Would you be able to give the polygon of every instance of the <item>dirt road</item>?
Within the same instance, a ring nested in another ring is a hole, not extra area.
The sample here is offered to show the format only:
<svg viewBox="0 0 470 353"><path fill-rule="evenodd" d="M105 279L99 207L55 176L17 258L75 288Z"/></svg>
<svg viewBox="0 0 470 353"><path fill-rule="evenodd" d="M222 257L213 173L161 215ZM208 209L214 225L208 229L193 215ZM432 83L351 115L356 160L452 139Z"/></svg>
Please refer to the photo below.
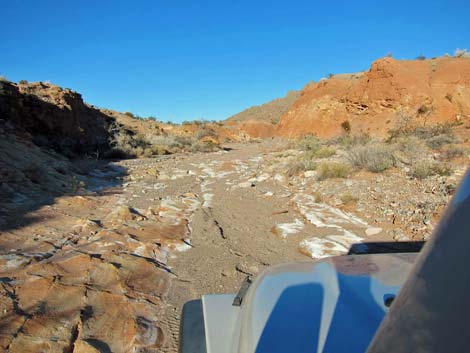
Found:
<svg viewBox="0 0 470 353"><path fill-rule="evenodd" d="M255 275L269 265L292 261L305 261L346 252L353 243L391 237L381 228L391 217L387 208L383 217L360 218L361 213L334 206L321 200L317 191L317 182L307 173L301 177L286 178L279 144L270 141L259 144L232 145L229 150L205 154L186 154L150 159L126 160L102 166L90 172L88 184L77 195L60 197L22 216L12 215L7 227L2 227L0 241L0 350L14 352L131 352L177 352L178 330L181 309L184 302L206 293L235 292L246 275ZM331 195L355 187L373 198L377 189L366 190L363 181L339 180L328 186ZM388 185L383 176L377 176L376 185ZM407 196L406 183L402 182L402 187Z"/></svg>

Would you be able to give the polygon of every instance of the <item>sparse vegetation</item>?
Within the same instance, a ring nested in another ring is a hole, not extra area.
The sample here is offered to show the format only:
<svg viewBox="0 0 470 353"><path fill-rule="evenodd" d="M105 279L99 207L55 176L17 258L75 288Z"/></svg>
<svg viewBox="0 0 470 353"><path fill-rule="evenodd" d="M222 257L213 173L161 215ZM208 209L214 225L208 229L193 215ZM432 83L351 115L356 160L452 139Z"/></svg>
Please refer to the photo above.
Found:
<svg viewBox="0 0 470 353"><path fill-rule="evenodd" d="M452 169L449 165L440 163L425 161L420 161L414 165L411 171L411 176L418 179L424 179L431 176L435 175L446 176L450 175L452 173Z"/></svg>
<svg viewBox="0 0 470 353"><path fill-rule="evenodd" d="M364 145L370 142L371 138L369 134L365 133L359 133L361 134L351 135L349 134L345 135L332 139L328 142L330 145L334 144L338 144L345 147L349 147L359 145Z"/></svg>
<svg viewBox="0 0 470 353"><path fill-rule="evenodd" d="M426 60L426 57L425 56L421 54L422 55L417 56L416 59L416 60L420 60L423 61L421 60Z"/></svg>
<svg viewBox="0 0 470 353"><path fill-rule="evenodd" d="M345 193L340 196L340 199L343 204L346 205L350 204L355 203L359 200L358 197L356 197L352 195L349 193Z"/></svg>
<svg viewBox="0 0 470 353"><path fill-rule="evenodd" d="M28 81L26 80L21 80L17 83L24 85L22 84L28 84Z"/></svg>
<svg viewBox="0 0 470 353"><path fill-rule="evenodd" d="M134 118L135 117L133 113L129 112L124 112L124 115L128 116L132 118Z"/></svg>
<svg viewBox="0 0 470 353"><path fill-rule="evenodd" d="M297 146L300 150L307 151L317 151L321 146L321 142L319 138L313 135L305 135L297 142Z"/></svg>
<svg viewBox="0 0 470 353"><path fill-rule="evenodd" d="M310 151L312 157L317 158L327 158L335 155L336 154L336 150L334 148L330 147L322 147L315 151L311 152Z"/></svg>
<svg viewBox="0 0 470 353"><path fill-rule="evenodd" d="M217 135L215 131L211 128L207 126L204 123L203 125L201 124L196 132L195 131L194 137L199 140L205 137L216 137Z"/></svg>
<svg viewBox="0 0 470 353"><path fill-rule="evenodd" d="M274 116L276 117L272 117L270 120L271 124L276 125L278 125L280 122L280 116Z"/></svg>
<svg viewBox="0 0 470 353"><path fill-rule="evenodd" d="M318 166L317 171L318 172L317 177L319 181L331 178L346 178L350 174L351 170L350 166L348 164L339 162L324 162Z"/></svg>
<svg viewBox="0 0 470 353"><path fill-rule="evenodd" d="M429 151L426 145L422 140L415 136L405 136L396 139L395 142L396 149L395 156L403 163L408 164L412 164L421 158L429 152Z"/></svg>
<svg viewBox="0 0 470 353"><path fill-rule="evenodd" d="M302 172L311 170L315 170L317 167L317 165L312 159L303 157L305 158L300 158L296 159L290 163L289 164L287 168L287 175L292 176L297 175Z"/></svg>
<svg viewBox="0 0 470 353"><path fill-rule="evenodd" d="M367 170L376 173L382 172L396 165L396 160L393 147L385 144L374 143L363 146L358 146L351 148L348 152L347 157L352 166L358 168Z"/></svg>
<svg viewBox="0 0 470 353"><path fill-rule="evenodd" d="M449 145L441 154L441 158L445 160L452 160L452 159L464 156L466 151L464 147L456 145Z"/></svg>
<svg viewBox="0 0 470 353"><path fill-rule="evenodd" d="M422 115L428 113L430 113L433 109L433 108L424 104L422 105L417 109L417 113L418 115Z"/></svg>
<svg viewBox="0 0 470 353"><path fill-rule="evenodd" d="M424 141L426 145L433 149L438 149L447 144L455 143L456 139L452 131L452 129L455 123L445 123L443 124L439 124L432 126L414 126L407 125L394 129L389 130L389 135L388 142L393 142L397 139L401 137L410 136L415 136L420 139Z"/></svg>

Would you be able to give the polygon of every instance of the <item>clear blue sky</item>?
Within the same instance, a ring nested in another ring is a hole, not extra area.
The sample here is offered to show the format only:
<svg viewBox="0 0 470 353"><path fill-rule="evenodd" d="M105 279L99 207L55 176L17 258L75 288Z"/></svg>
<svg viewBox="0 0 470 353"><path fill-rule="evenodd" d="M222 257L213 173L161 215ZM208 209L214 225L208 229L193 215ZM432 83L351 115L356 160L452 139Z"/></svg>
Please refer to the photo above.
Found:
<svg viewBox="0 0 470 353"><path fill-rule="evenodd" d="M470 0L412 1L312 1L277 0L205 1L166 0L162 1L50 0L0 0L0 74L12 80L49 81L82 93L85 100L95 105L178 122L197 118L222 119L254 104L259 104L283 95L290 89L300 89L307 82L320 79L329 73L354 72L367 69L372 61L392 51L394 58L414 58L420 54L430 57L454 52L456 48L470 48Z"/></svg>

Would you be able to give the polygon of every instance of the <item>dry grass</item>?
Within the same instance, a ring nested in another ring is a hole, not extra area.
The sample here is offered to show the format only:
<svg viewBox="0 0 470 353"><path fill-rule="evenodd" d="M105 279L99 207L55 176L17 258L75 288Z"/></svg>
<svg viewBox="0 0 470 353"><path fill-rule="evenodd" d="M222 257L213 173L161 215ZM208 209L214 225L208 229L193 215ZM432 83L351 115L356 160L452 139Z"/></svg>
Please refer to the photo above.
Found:
<svg viewBox="0 0 470 353"><path fill-rule="evenodd" d="M325 162L320 164L317 170L318 174L317 175L317 179L321 181L326 179L333 178L345 178L349 176L351 169L349 165L344 163L338 162Z"/></svg>
<svg viewBox="0 0 470 353"><path fill-rule="evenodd" d="M302 172L311 170L315 170L317 167L316 163L311 160L312 159L304 158L298 158L288 164L286 173L288 176L292 176L300 174Z"/></svg>
<svg viewBox="0 0 470 353"><path fill-rule="evenodd" d="M353 167L367 170L376 173L382 172L396 165L396 160L393 147L385 144L373 143L375 144L369 144L365 146L357 146L350 149L347 154L347 158Z"/></svg>
<svg viewBox="0 0 470 353"><path fill-rule="evenodd" d="M389 130L389 135L388 142L395 142L399 138L413 136L421 140L430 148L435 149L439 149L447 144L456 143L456 138L453 132L454 123L445 123L431 126L410 126L409 124L405 124L397 128Z"/></svg>
<svg viewBox="0 0 470 353"><path fill-rule="evenodd" d="M340 197L341 202L345 205L356 203L359 199L358 198L354 196L349 193L345 193L347 194L342 194Z"/></svg>
<svg viewBox="0 0 470 353"><path fill-rule="evenodd" d="M417 179L424 179L431 176L435 175L446 176L451 175L453 169L448 165L441 163L432 162L428 161L422 161L417 163L416 163L411 171L411 176Z"/></svg>
<svg viewBox="0 0 470 353"><path fill-rule="evenodd" d="M348 147L360 145L364 145L368 143L372 140L369 134L365 133L361 133L361 134L350 135L350 134L343 135L328 141L328 144L333 145L340 145L344 147Z"/></svg>
<svg viewBox="0 0 470 353"><path fill-rule="evenodd" d="M104 157L117 159L143 157L150 157L158 155L163 155L181 152L210 152L218 150L220 146L211 140L207 141L201 141L195 136L183 136L161 135L148 134L142 135L137 135L127 132L120 131L114 135L114 139L111 143L112 149L106 153ZM198 137L214 136L212 131L200 128Z"/></svg>
<svg viewBox="0 0 470 353"><path fill-rule="evenodd" d="M449 145L441 154L441 158L445 160L451 160L457 158L462 157L466 154L466 150L464 147L456 145Z"/></svg>
<svg viewBox="0 0 470 353"><path fill-rule="evenodd" d="M307 151L316 151L320 149L321 147L321 142L319 138L315 136L311 135L306 135L301 138L301 139L297 141L297 146L300 150Z"/></svg>
<svg viewBox="0 0 470 353"><path fill-rule="evenodd" d="M312 157L319 158L326 158L334 156L336 154L336 150L334 148L330 147L321 147L321 148L317 150L312 153Z"/></svg>
<svg viewBox="0 0 470 353"><path fill-rule="evenodd" d="M402 163L410 165L414 163L430 152L428 148L424 142L420 139L415 136L402 136L404 137L397 138L395 143L396 149L395 155Z"/></svg>

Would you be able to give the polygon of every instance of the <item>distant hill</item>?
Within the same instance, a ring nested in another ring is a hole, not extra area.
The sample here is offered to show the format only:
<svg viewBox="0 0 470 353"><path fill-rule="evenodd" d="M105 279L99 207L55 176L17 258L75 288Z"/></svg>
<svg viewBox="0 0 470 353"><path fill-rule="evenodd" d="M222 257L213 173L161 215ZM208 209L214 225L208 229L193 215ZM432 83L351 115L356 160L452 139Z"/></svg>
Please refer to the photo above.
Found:
<svg viewBox="0 0 470 353"><path fill-rule="evenodd" d="M286 96L282 98L278 98L264 104L258 106L254 106L232 116L227 119L228 122L238 122L236 123L251 121L249 120L257 121L261 121L270 123L275 124L279 123L281 117L284 113L288 111L293 104L300 96L300 91L293 91L288 92Z"/></svg>

